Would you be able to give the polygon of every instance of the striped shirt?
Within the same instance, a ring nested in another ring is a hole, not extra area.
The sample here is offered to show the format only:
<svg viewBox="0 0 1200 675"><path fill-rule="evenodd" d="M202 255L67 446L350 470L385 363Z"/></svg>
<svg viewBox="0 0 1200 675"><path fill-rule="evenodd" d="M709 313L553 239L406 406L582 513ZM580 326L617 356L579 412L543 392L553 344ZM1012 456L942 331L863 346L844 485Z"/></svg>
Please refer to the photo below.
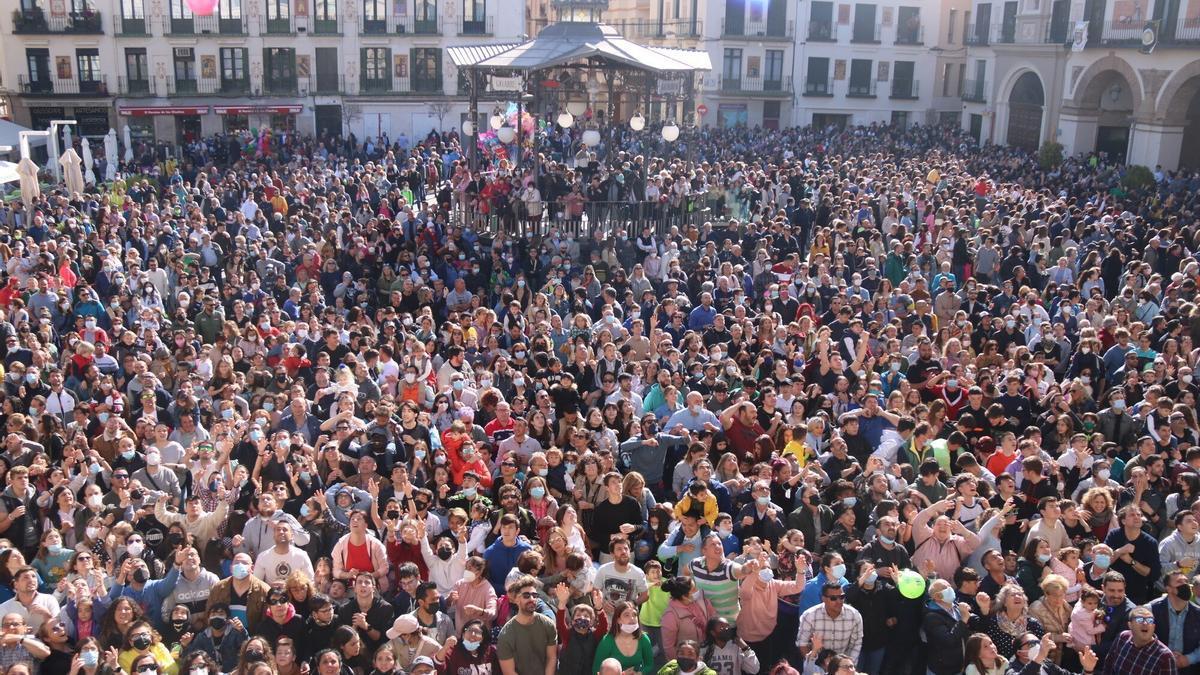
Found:
<svg viewBox="0 0 1200 675"><path fill-rule="evenodd" d="M1131 630L1123 631L1106 655L1102 671L1104 675L1177 675L1177 665L1170 649L1157 639L1140 648L1134 645Z"/></svg>
<svg viewBox="0 0 1200 675"><path fill-rule="evenodd" d="M741 566L728 559L723 559L718 567L713 571L709 571L702 556L691 560L690 570L695 585L711 603L719 616L734 624L739 611L738 584L736 576Z"/></svg>

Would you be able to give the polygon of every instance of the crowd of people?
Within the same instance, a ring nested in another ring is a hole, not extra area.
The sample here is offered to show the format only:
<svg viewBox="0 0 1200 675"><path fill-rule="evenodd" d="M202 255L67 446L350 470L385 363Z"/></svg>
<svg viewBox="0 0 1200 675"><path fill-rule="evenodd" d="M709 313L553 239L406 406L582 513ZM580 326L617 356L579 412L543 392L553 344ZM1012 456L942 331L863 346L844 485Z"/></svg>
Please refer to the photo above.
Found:
<svg viewBox="0 0 1200 675"><path fill-rule="evenodd" d="M0 425L0 672L4 675L553 675L808 675L1200 674L1200 471L1197 175L1156 170L1153 185L1130 185L1120 164L1092 155L1045 167L1027 152L977 144L954 128L873 126L842 129L687 129L675 147L623 128L589 151L471 164L453 132L402 142L275 135L267 148L220 136L189 144L180 160L144 154L119 183L0 206Z"/></svg>

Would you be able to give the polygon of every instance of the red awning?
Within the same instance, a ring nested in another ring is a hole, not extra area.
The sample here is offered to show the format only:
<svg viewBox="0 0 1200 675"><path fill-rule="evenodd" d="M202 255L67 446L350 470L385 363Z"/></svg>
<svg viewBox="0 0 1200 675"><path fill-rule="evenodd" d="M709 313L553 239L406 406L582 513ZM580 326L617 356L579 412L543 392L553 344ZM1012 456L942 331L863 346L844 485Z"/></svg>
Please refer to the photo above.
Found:
<svg viewBox="0 0 1200 675"><path fill-rule="evenodd" d="M120 107L118 111L120 115L126 116L193 115L207 114L209 111L209 106L152 106L150 107Z"/></svg>
<svg viewBox="0 0 1200 675"><path fill-rule="evenodd" d="M299 113L302 109L302 105L253 105L251 106L214 106L213 111L219 115L273 114L294 114Z"/></svg>

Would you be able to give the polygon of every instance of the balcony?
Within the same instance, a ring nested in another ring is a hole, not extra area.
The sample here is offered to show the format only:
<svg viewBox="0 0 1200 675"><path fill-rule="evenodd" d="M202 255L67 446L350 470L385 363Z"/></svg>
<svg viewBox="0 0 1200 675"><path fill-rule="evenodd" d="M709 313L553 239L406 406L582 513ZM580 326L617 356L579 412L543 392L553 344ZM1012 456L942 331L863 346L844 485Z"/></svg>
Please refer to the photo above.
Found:
<svg viewBox="0 0 1200 675"><path fill-rule="evenodd" d="M1015 19L1004 22L994 27L993 34L997 36L996 43L1001 44L1015 44L1016 24ZM1139 27L1138 32L1140 38L1140 29Z"/></svg>
<svg viewBox="0 0 1200 675"><path fill-rule="evenodd" d="M846 98L874 98L877 96L876 89L876 82L873 78L869 80L861 81L850 80L848 86Z"/></svg>
<svg viewBox="0 0 1200 675"><path fill-rule="evenodd" d="M425 77L402 77L394 76L389 79L374 79L360 78L359 87L359 94L370 96L404 96L418 94L431 95L440 95L444 93L442 80L438 79Z"/></svg>
<svg viewBox="0 0 1200 675"><path fill-rule="evenodd" d="M492 36L494 32L492 16L487 16L481 19L467 19L465 16L460 18L458 24L458 34L461 36Z"/></svg>
<svg viewBox="0 0 1200 675"><path fill-rule="evenodd" d="M790 75L772 79L765 79L761 77L744 77L737 79L718 77L717 89L724 94L735 94L763 98L790 97L792 92L792 84Z"/></svg>
<svg viewBox="0 0 1200 675"><path fill-rule="evenodd" d="M296 26L296 21L294 17L285 17L281 18L267 18L262 21L260 25L260 36L277 35L294 35L297 33Z"/></svg>
<svg viewBox="0 0 1200 675"><path fill-rule="evenodd" d="M217 95L222 93L221 81L217 78L192 78L188 79L168 78L167 83L167 97L203 95ZM238 91L230 92L235 94L249 93L248 83L244 92Z"/></svg>
<svg viewBox="0 0 1200 675"><path fill-rule="evenodd" d="M685 19L661 21L636 19L616 21L610 24L628 39L651 39L680 38L693 39L701 37L703 33L703 24L700 20Z"/></svg>
<svg viewBox="0 0 1200 675"><path fill-rule="evenodd" d="M982 80L965 80L963 84L962 96L962 100L967 102L986 103L986 82Z"/></svg>
<svg viewBox="0 0 1200 675"><path fill-rule="evenodd" d="M893 80L889 98L899 100L914 100L919 98L919 83L914 80Z"/></svg>
<svg viewBox="0 0 1200 675"><path fill-rule="evenodd" d="M398 16L389 13L383 18L370 18L363 16L360 20L360 34L367 35L407 34L414 35L441 35L441 29L440 17L429 19L418 19L412 15L402 15Z"/></svg>
<svg viewBox="0 0 1200 675"><path fill-rule="evenodd" d="M59 97L109 97L109 92L106 75L101 75L99 80L64 79L47 77L34 81L29 81L25 75L19 75L17 79L21 95L32 96Z"/></svg>
<svg viewBox="0 0 1200 675"><path fill-rule="evenodd" d="M342 30L340 17L328 18L317 18L315 17L310 20L311 34L318 35L340 35Z"/></svg>
<svg viewBox="0 0 1200 675"><path fill-rule="evenodd" d="M127 97L150 97L156 95L155 91L154 83L149 79L140 78L136 79L131 79L125 76L118 77L118 94Z"/></svg>
<svg viewBox="0 0 1200 675"><path fill-rule="evenodd" d="M965 43L970 46L988 46L990 43L991 35L990 26L985 24L975 24L965 39Z"/></svg>
<svg viewBox="0 0 1200 675"><path fill-rule="evenodd" d="M830 97L834 96L832 80L828 78L820 80L805 80L802 95L809 97Z"/></svg>
<svg viewBox="0 0 1200 675"><path fill-rule="evenodd" d="M1187 43L1192 43L1200 41L1200 19L1192 18L1180 17L1174 29L1171 39L1176 42Z"/></svg>
<svg viewBox="0 0 1200 675"><path fill-rule="evenodd" d="M65 16L47 16L40 7L32 9L18 9L13 11L13 34L103 34L101 12L90 10L83 12L73 12Z"/></svg>
<svg viewBox="0 0 1200 675"><path fill-rule="evenodd" d="M899 46L912 45L919 46L924 45L923 30L923 25L917 25L919 26L907 28L897 28L896 36L894 44Z"/></svg>
<svg viewBox="0 0 1200 675"><path fill-rule="evenodd" d="M721 37L727 39L742 39L759 41L764 40L791 40L794 34L794 21L789 21L777 23L769 23L765 21L750 21L744 22L740 25L730 23L727 19L722 19Z"/></svg>
<svg viewBox="0 0 1200 675"><path fill-rule="evenodd" d="M839 39L839 25L828 21L810 21L808 31L807 42L831 42L836 43Z"/></svg>
<svg viewBox="0 0 1200 675"><path fill-rule="evenodd" d="M284 78L274 79L264 77L263 86L263 94L267 95L294 96L298 95L299 90L298 85L298 79L294 76L290 78Z"/></svg>
<svg viewBox="0 0 1200 675"><path fill-rule="evenodd" d="M1129 17L1119 17L1105 23L1103 27L1102 38L1104 42L1130 42L1139 41L1146 24L1146 20Z"/></svg>
<svg viewBox="0 0 1200 675"><path fill-rule="evenodd" d="M869 29L854 29L851 36L851 43L868 44L877 44L881 43L881 26L877 24Z"/></svg>
<svg viewBox="0 0 1200 675"><path fill-rule="evenodd" d="M339 74L335 73L323 76L319 73L307 79L307 87L310 94L325 95L330 95L343 93L346 91L343 76Z"/></svg>
<svg viewBox="0 0 1200 675"><path fill-rule="evenodd" d="M1072 40L1070 27L1066 21L1056 21L1052 19L1051 23L1046 26L1044 31L1043 40L1044 44L1051 44L1064 45L1069 44Z"/></svg>
<svg viewBox="0 0 1200 675"><path fill-rule="evenodd" d="M144 17L125 17L118 15L114 15L113 19L114 25L114 32L117 37L150 37L149 25L147 21Z"/></svg>
<svg viewBox="0 0 1200 675"><path fill-rule="evenodd" d="M163 36L213 35L234 36L248 36L246 20L242 17L226 18L213 15L205 17L181 18L164 18L163 29Z"/></svg>

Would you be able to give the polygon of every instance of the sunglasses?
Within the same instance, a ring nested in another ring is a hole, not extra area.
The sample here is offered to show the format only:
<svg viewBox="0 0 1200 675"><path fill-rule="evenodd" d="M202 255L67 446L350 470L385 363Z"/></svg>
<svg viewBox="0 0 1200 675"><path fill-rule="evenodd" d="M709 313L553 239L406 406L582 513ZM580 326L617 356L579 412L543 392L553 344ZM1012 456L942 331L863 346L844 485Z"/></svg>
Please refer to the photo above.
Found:
<svg viewBox="0 0 1200 675"><path fill-rule="evenodd" d="M845 595L831 595L829 596L825 596L825 599L836 602L841 602L845 600Z"/></svg>
<svg viewBox="0 0 1200 675"><path fill-rule="evenodd" d="M279 606L288 604L288 599L279 597L274 599L270 600L270 604L273 605Z"/></svg>
<svg viewBox="0 0 1200 675"><path fill-rule="evenodd" d="M1131 617L1130 620L1133 623L1145 625L1154 625L1156 620L1152 617L1144 616L1138 616L1136 617Z"/></svg>

